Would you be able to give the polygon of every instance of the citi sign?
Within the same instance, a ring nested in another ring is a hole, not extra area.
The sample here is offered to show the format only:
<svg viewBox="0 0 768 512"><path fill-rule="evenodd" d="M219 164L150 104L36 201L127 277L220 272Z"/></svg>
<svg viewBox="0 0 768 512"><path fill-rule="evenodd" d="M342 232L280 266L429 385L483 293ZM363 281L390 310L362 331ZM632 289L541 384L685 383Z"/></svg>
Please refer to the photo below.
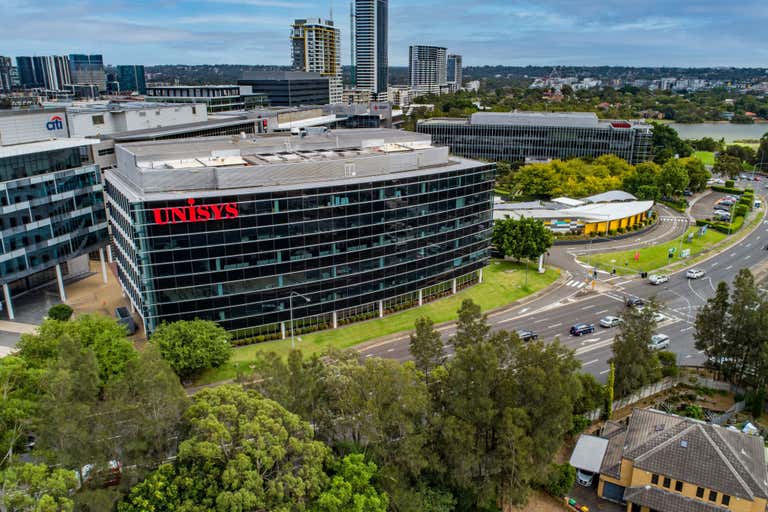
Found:
<svg viewBox="0 0 768 512"><path fill-rule="evenodd" d="M188 206L159 208L153 209L152 213L155 223L159 225L184 223L191 222L204 222L214 220L236 219L239 215L237 203L223 203L200 205L195 205L195 199L191 198L187 200Z"/></svg>
<svg viewBox="0 0 768 512"><path fill-rule="evenodd" d="M63 121L62 117L59 116L54 114L46 124L46 128L50 131L62 130L64 128Z"/></svg>

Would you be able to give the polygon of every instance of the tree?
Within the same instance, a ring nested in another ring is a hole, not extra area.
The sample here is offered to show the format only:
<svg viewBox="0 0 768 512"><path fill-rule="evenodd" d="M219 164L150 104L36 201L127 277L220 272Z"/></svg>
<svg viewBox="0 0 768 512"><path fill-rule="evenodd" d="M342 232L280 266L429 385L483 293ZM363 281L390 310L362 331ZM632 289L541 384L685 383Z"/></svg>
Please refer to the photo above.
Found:
<svg viewBox="0 0 768 512"><path fill-rule="evenodd" d="M53 320L64 321L68 321L71 317L73 313L72 309L69 305L61 303L63 304L57 304L49 308L47 316Z"/></svg>
<svg viewBox="0 0 768 512"><path fill-rule="evenodd" d="M683 158L679 161L685 166L689 180L688 187L692 192L699 192L706 189L707 181L712 177L707 171L703 163L697 158L691 158Z"/></svg>
<svg viewBox="0 0 768 512"><path fill-rule="evenodd" d="M295 511L308 510L329 481L322 467L329 456L328 448L313 438L312 427L273 401L235 385L226 385L204 390L196 394L184 417L189 423L189 435L180 445L178 456L174 464L164 464L133 488L127 500L119 506L119 512L172 511L192 512L246 510Z"/></svg>
<svg viewBox="0 0 768 512"><path fill-rule="evenodd" d="M743 383L748 376L750 365L759 360L762 345L766 342L766 333L763 319L764 307L762 298L758 290L752 274L747 268L742 268L735 277L728 311L729 315L726 330L723 352L724 358L722 368L726 378L736 382Z"/></svg>
<svg viewBox="0 0 768 512"><path fill-rule="evenodd" d="M183 320L170 323L162 323L151 336L150 342L157 345L163 358L168 362L173 370L183 379L188 379L205 369L218 367L228 361L231 353L230 337L229 333L214 322L197 319L190 321Z"/></svg>
<svg viewBox="0 0 768 512"><path fill-rule="evenodd" d="M580 383L581 392L574 403L573 413L577 415L582 415L598 409L602 406L604 398L605 392L604 386L597 381L591 374L585 373L579 373L578 376Z"/></svg>
<svg viewBox="0 0 768 512"><path fill-rule="evenodd" d="M732 179L737 177L743 171L741 161L738 157L730 156L726 154L721 154L717 156L713 170L713 172L720 175L727 176Z"/></svg>
<svg viewBox="0 0 768 512"><path fill-rule="evenodd" d="M662 167L659 175L657 179L657 184L660 190L668 197L675 196L679 196L689 184L689 177L686 168L680 160L676 159L669 159Z"/></svg>
<svg viewBox="0 0 768 512"><path fill-rule="evenodd" d="M615 363L610 362L608 378L604 395L603 411L602 415L603 419L608 420L612 417L614 397L615 393Z"/></svg>
<svg viewBox="0 0 768 512"><path fill-rule="evenodd" d="M653 162L644 162L637 165L633 171L624 176L622 183L622 188L626 191L633 194L643 200L657 200L660 196L658 184L658 178L662 168L657 164Z"/></svg>
<svg viewBox="0 0 768 512"><path fill-rule="evenodd" d="M478 343L485 341L487 336L490 331L490 327L487 322L487 315L482 314L480 306L475 304L471 299L464 299L458 311L458 317L455 335L451 338L451 342L455 348L463 347Z"/></svg>
<svg viewBox="0 0 768 512"><path fill-rule="evenodd" d="M553 233L538 219L523 217L519 219L506 218L495 221L492 237L492 241L495 247L508 257L514 257L517 261L526 257L526 284L527 282L527 260L536 258L543 254L552 246L554 239Z"/></svg>
<svg viewBox="0 0 768 512"><path fill-rule="evenodd" d="M23 463L6 468L0 472L0 509L4 512L69 512L73 510L74 504L71 498L77 484L76 478L72 471L60 468L52 469L43 464Z"/></svg>
<svg viewBox="0 0 768 512"><path fill-rule="evenodd" d="M15 452L21 447L22 443L32 431L36 419L39 399L42 395L42 386L45 376L45 370L30 367L28 363L20 357L13 355L9 355L0 359L0 468L13 458Z"/></svg>
<svg viewBox="0 0 768 512"><path fill-rule="evenodd" d="M652 123L652 144L655 155L653 161L661 165L676 155L680 157L686 157L691 155L692 151L692 147L680 138L678 133L673 128L661 123Z"/></svg>
<svg viewBox="0 0 768 512"><path fill-rule="evenodd" d="M410 351L413 356L416 367L428 376L433 368L441 364L444 352L441 336L439 332L435 330L433 321L427 317L421 317L415 321L415 332L410 335Z"/></svg>
<svg viewBox="0 0 768 512"><path fill-rule="evenodd" d="M700 308L696 316L694 336L696 349L705 351L709 362L716 362L721 360L724 354L728 320L729 298L729 291L727 283L719 282L714 296L708 299L706 304Z"/></svg>
<svg viewBox="0 0 768 512"><path fill-rule="evenodd" d="M313 510L317 512L386 512L388 507L388 496L384 493L379 493L371 483L377 472L377 466L372 462L365 462L363 454L351 454L332 464L333 474L329 488L322 492L318 498Z"/></svg>
<svg viewBox="0 0 768 512"><path fill-rule="evenodd" d="M629 307L624 315L620 333L614 338L613 349L614 356L611 360L615 365L615 394L619 397L624 397L639 389L656 381L661 377L660 364L656 355L649 347L655 326L653 319L653 314L657 309L656 305L651 303L641 311Z"/></svg>
<svg viewBox="0 0 768 512"><path fill-rule="evenodd" d="M756 153L754 161L756 169L764 172L768 171L768 132L760 139L760 144Z"/></svg>

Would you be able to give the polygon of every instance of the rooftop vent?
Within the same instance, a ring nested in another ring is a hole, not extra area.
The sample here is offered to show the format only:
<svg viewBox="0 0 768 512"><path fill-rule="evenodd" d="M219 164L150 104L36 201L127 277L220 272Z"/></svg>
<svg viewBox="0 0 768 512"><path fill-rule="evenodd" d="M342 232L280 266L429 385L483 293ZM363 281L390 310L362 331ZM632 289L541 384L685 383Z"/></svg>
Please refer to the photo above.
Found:
<svg viewBox="0 0 768 512"><path fill-rule="evenodd" d="M681 447L686 448L688 447L688 441L684 439L682 441L681 439L680 445Z"/></svg>

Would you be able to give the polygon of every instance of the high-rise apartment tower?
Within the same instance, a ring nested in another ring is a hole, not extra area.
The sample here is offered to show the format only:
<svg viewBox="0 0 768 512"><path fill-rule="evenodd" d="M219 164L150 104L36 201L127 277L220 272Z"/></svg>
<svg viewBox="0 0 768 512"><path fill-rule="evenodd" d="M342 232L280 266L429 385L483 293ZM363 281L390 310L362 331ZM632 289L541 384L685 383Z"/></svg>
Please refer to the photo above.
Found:
<svg viewBox="0 0 768 512"><path fill-rule="evenodd" d="M357 88L371 91L376 100L386 100L388 83L388 0L354 0L353 6L354 26L354 55L355 83Z"/></svg>
<svg viewBox="0 0 768 512"><path fill-rule="evenodd" d="M462 72L462 55L450 54L447 57L447 82L453 91L459 91L462 87L462 81L463 77Z"/></svg>
<svg viewBox="0 0 768 512"><path fill-rule="evenodd" d="M343 91L341 61L341 37L340 30L334 27L333 20L312 19L296 19L291 29L292 55L292 63L295 70L318 73L329 78L329 103L341 103Z"/></svg>
<svg viewBox="0 0 768 512"><path fill-rule="evenodd" d="M414 45L409 47L409 71L411 88L422 93L433 93L438 94L441 87L446 86L447 82L447 73L446 48L442 47L419 45Z"/></svg>

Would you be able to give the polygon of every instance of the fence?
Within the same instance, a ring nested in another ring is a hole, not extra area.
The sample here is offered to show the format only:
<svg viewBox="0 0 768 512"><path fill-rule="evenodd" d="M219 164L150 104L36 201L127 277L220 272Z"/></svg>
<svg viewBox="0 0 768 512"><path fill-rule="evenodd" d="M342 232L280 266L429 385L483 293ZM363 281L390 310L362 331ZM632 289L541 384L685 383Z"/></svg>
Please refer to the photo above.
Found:
<svg viewBox="0 0 768 512"><path fill-rule="evenodd" d="M618 410L627 407L656 394L683 385L696 386L739 394L744 392L744 388L725 382L716 380L696 373L700 369L696 367L685 367L687 371L676 377L668 377L641 389L630 395L613 402L612 411ZM741 401L721 415L717 416L718 420L722 419L723 423L729 419L732 415L744 409L744 405ZM584 415L591 421L599 420L602 414L602 409L596 409ZM715 422L713 418L712 423L723 424ZM741 409L736 408L741 404Z"/></svg>
<svg viewBox="0 0 768 512"><path fill-rule="evenodd" d="M729 421L733 415L738 413L744 410L746 406L745 402L741 401L736 403L724 413L719 415L713 415L709 417L709 421L714 424L719 425L723 425Z"/></svg>

